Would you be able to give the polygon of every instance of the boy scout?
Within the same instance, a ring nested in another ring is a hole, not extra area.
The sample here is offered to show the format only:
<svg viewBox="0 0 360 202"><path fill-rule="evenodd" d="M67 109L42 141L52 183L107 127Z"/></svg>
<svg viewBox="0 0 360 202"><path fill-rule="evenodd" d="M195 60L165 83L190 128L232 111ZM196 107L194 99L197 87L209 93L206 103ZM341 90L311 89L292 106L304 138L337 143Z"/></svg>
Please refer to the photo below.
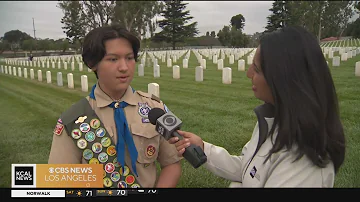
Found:
<svg viewBox="0 0 360 202"><path fill-rule="evenodd" d="M151 108L157 107L167 110L166 106L156 97L143 92L134 90L130 85L134 74L140 42L136 37L126 30L113 26L96 28L88 33L84 40L82 57L85 64L94 71L98 81L93 87L89 95L73 105L59 117L55 129L48 164L57 164L100 163L104 164L104 187L134 188L141 187L176 187L181 174L181 167L175 146L170 144L155 131L155 126L150 123L147 116ZM161 173L157 179L156 160L161 165Z"/></svg>

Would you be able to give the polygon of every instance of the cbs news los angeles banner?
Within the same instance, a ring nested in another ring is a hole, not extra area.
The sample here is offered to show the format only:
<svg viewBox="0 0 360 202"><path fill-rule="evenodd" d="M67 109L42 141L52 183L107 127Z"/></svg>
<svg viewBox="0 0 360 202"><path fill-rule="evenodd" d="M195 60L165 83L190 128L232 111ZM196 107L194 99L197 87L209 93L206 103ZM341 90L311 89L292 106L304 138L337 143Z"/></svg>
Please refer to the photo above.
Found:
<svg viewBox="0 0 360 202"><path fill-rule="evenodd" d="M123 189L116 190L110 189L104 189L105 171L102 164L12 164L11 197L84 197L107 196L127 196L129 190ZM137 189L132 191L138 194L146 193L155 194L157 190L149 190ZM30 190L26 190L23 188L33 188ZM43 190L47 188L49 190Z"/></svg>

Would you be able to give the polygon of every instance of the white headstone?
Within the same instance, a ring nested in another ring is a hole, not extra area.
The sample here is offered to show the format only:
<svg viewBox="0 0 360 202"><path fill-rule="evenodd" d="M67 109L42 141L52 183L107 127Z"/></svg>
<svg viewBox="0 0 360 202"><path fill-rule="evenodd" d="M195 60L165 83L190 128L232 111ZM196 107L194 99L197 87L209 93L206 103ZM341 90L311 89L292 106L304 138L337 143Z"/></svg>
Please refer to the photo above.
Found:
<svg viewBox="0 0 360 202"><path fill-rule="evenodd" d="M52 68L55 68L55 62L52 62Z"/></svg>
<svg viewBox="0 0 360 202"><path fill-rule="evenodd" d="M138 76L144 76L144 66L142 63L138 65Z"/></svg>
<svg viewBox="0 0 360 202"><path fill-rule="evenodd" d="M173 78L176 79L180 79L180 67L178 65L174 65L173 68Z"/></svg>
<svg viewBox="0 0 360 202"><path fill-rule="evenodd" d="M8 74L8 68L9 67L5 66L5 74Z"/></svg>
<svg viewBox="0 0 360 202"><path fill-rule="evenodd" d="M58 69L61 69L61 63L59 59L58 64Z"/></svg>
<svg viewBox="0 0 360 202"><path fill-rule="evenodd" d="M67 70L67 62L64 62L64 70Z"/></svg>
<svg viewBox="0 0 360 202"><path fill-rule="evenodd" d="M51 83L51 72L50 71L46 71L46 79L48 84Z"/></svg>
<svg viewBox="0 0 360 202"><path fill-rule="evenodd" d="M238 59L238 71L245 71L245 60L244 59L240 59L239 61Z"/></svg>
<svg viewBox="0 0 360 202"><path fill-rule="evenodd" d="M24 68L23 73L24 71L24 78L27 78L28 76L27 72L27 68Z"/></svg>
<svg viewBox="0 0 360 202"><path fill-rule="evenodd" d="M359 76L360 78L360 61L358 62L356 62L355 67L355 76Z"/></svg>
<svg viewBox="0 0 360 202"><path fill-rule="evenodd" d="M347 60L348 56L347 58L348 54L347 53L343 53L342 55L341 53L341 61L347 61Z"/></svg>
<svg viewBox="0 0 360 202"><path fill-rule="evenodd" d="M213 56L213 63L216 64L217 64L218 60L217 55L215 53Z"/></svg>
<svg viewBox="0 0 360 202"><path fill-rule="evenodd" d="M30 77L33 81L34 77L34 69L30 69Z"/></svg>
<svg viewBox="0 0 360 202"><path fill-rule="evenodd" d="M196 68L195 81L202 82L203 80L203 68L201 66L197 66Z"/></svg>
<svg viewBox="0 0 360 202"><path fill-rule="evenodd" d="M43 60L41 63L41 67L44 68L45 68L45 64Z"/></svg>
<svg viewBox="0 0 360 202"><path fill-rule="evenodd" d="M63 86L63 83L62 72L58 72L57 75L57 85L59 86Z"/></svg>
<svg viewBox="0 0 360 202"><path fill-rule="evenodd" d="M93 71L89 68L87 68L88 70L88 72L92 72Z"/></svg>
<svg viewBox="0 0 360 202"><path fill-rule="evenodd" d="M88 80L87 75L82 75L81 78L81 88L83 92L88 92Z"/></svg>
<svg viewBox="0 0 360 202"><path fill-rule="evenodd" d="M232 69L229 67L225 67L224 69L223 67L222 74L222 83L225 84L231 84L232 78Z"/></svg>
<svg viewBox="0 0 360 202"><path fill-rule="evenodd" d="M219 59L217 62L217 66L218 70L222 70L224 65L223 63L223 59Z"/></svg>
<svg viewBox="0 0 360 202"><path fill-rule="evenodd" d="M333 56L332 66L337 67L335 66L340 66L340 57L339 56L335 56L334 58Z"/></svg>
<svg viewBox="0 0 360 202"><path fill-rule="evenodd" d="M18 77L22 77L22 71L21 67L18 67Z"/></svg>
<svg viewBox="0 0 360 202"><path fill-rule="evenodd" d="M331 59L334 57L333 54L334 53L331 49L329 52L328 58Z"/></svg>
<svg viewBox="0 0 360 202"><path fill-rule="evenodd" d="M159 85L160 84L154 83L149 83L148 86L148 93L156 96L160 98Z"/></svg>
<svg viewBox="0 0 360 202"><path fill-rule="evenodd" d="M47 60L46 67L49 68L50 68L50 64L49 60Z"/></svg>
<svg viewBox="0 0 360 202"><path fill-rule="evenodd" d="M188 68L188 59L184 58L186 59L183 59L183 68Z"/></svg>
<svg viewBox="0 0 360 202"><path fill-rule="evenodd" d="M71 62L71 70L74 71L75 69L74 62Z"/></svg>
<svg viewBox="0 0 360 202"><path fill-rule="evenodd" d="M234 64L234 55L230 55L229 60L229 64Z"/></svg>
<svg viewBox="0 0 360 202"><path fill-rule="evenodd" d="M17 76L17 72L16 67L13 67L13 71L12 71L14 76Z"/></svg>
<svg viewBox="0 0 360 202"><path fill-rule="evenodd" d="M201 67L203 67L203 69L206 69L206 59L202 59L201 62Z"/></svg>
<svg viewBox="0 0 360 202"><path fill-rule="evenodd" d="M1 72L3 75L4 72L4 68L2 64L1 66Z"/></svg>
<svg viewBox="0 0 360 202"><path fill-rule="evenodd" d="M83 71L83 63L81 61L79 64L79 71Z"/></svg>
<svg viewBox="0 0 360 202"><path fill-rule="evenodd" d="M252 64L253 60L253 56L249 55L247 57L247 64L250 65Z"/></svg>
<svg viewBox="0 0 360 202"><path fill-rule="evenodd" d="M172 60L169 58L167 61L167 67L172 67Z"/></svg>
<svg viewBox="0 0 360 202"><path fill-rule="evenodd" d="M352 58L352 51L350 50L351 51L347 52L347 57L348 59Z"/></svg>
<svg viewBox="0 0 360 202"><path fill-rule="evenodd" d="M12 75L12 68L13 67L9 66L8 65L9 75Z"/></svg>
<svg viewBox="0 0 360 202"><path fill-rule="evenodd" d="M40 70L37 71L38 75L38 81L40 81L41 83L42 79L42 71Z"/></svg>
<svg viewBox="0 0 360 202"><path fill-rule="evenodd" d="M157 65L156 66L155 65L153 69L154 73L154 77L156 78L160 77L160 67L161 66Z"/></svg>
<svg viewBox="0 0 360 202"><path fill-rule="evenodd" d="M68 73L67 76L68 88L74 89L74 85L73 74L72 73Z"/></svg>

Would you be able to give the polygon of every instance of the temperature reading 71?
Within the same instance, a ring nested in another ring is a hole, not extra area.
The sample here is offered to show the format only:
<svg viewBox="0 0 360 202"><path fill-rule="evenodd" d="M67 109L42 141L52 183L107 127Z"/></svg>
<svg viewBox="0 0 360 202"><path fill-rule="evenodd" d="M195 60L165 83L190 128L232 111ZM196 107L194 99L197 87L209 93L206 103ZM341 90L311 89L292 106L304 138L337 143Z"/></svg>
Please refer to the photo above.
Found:
<svg viewBox="0 0 360 202"><path fill-rule="evenodd" d="M91 198L92 194L92 190L86 190L86 196L90 196Z"/></svg>

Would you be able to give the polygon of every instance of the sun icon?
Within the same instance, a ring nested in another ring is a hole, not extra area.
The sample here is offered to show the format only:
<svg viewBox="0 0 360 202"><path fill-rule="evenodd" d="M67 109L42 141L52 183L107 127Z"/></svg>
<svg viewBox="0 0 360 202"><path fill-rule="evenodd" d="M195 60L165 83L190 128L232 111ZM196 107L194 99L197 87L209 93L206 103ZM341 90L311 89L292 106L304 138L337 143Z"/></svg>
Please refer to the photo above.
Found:
<svg viewBox="0 0 360 202"><path fill-rule="evenodd" d="M109 190L108 193L109 196L112 196L113 192L112 190Z"/></svg>
<svg viewBox="0 0 360 202"><path fill-rule="evenodd" d="M80 197L82 196L82 193L79 189L76 194L79 198Z"/></svg>

